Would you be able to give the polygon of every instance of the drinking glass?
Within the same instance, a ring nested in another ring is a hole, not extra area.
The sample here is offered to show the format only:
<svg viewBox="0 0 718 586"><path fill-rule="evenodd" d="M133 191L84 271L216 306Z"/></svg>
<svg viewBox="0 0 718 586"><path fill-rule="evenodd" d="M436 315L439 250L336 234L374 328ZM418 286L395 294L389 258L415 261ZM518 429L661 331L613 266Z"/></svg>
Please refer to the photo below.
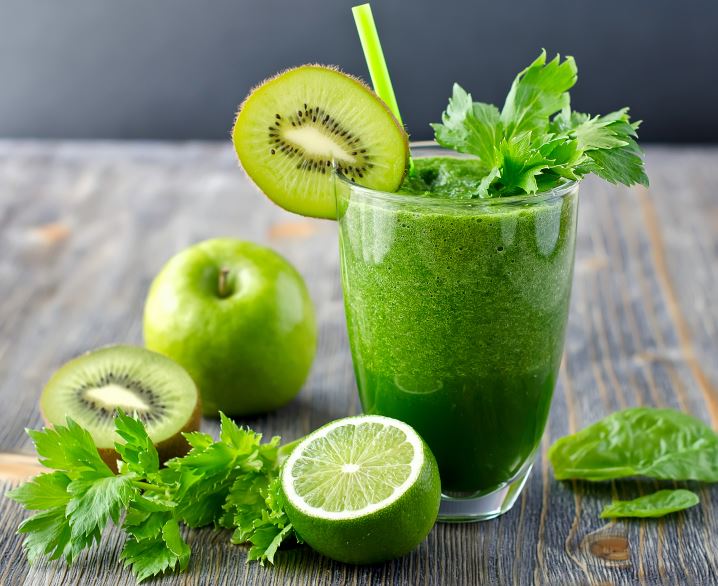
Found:
<svg viewBox="0 0 718 586"><path fill-rule="evenodd" d="M335 181L338 215L341 273L348 332L360 400L365 412L393 417L411 424L429 445L438 462L442 485L441 521L472 521L492 518L509 510L524 487L543 433L562 356L572 281L576 232L578 184L572 181L537 195L482 199L450 199L379 192L355 184L338 174ZM431 144L412 144L412 158L464 156Z"/></svg>

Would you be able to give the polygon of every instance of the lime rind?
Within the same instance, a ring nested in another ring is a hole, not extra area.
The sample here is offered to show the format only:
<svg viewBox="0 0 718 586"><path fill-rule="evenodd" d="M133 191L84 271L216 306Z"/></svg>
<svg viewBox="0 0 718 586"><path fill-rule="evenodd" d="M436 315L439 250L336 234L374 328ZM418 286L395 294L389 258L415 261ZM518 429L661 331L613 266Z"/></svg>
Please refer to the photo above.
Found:
<svg viewBox="0 0 718 586"><path fill-rule="evenodd" d="M295 507L307 516L328 520L344 520L355 519L376 513L390 506L401 498L417 481L425 461L424 444L416 432L407 424L390 418L376 415L369 415L342 419L331 423L311 434L295 448L285 464L282 476L282 485L286 496Z"/></svg>

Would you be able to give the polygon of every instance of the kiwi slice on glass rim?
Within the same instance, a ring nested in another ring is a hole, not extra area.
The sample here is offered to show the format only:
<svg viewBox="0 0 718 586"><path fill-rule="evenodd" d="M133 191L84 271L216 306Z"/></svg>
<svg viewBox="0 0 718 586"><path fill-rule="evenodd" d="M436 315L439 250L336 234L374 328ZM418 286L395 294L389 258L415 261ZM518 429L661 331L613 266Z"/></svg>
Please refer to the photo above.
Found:
<svg viewBox="0 0 718 586"><path fill-rule="evenodd" d="M283 72L265 81L253 90L240 107L232 133L235 150L246 173L271 200L289 211L307 216L334 219L336 215L334 179L334 168L349 180L366 187L383 191L396 191L402 183L408 166L409 148L407 133L382 100L361 81L334 68L320 65L304 65Z"/></svg>
<svg viewBox="0 0 718 586"><path fill-rule="evenodd" d="M199 395L196 385L185 369L164 356L139 347L125 346L109 346L80 356L63 365L51 378L43 390L40 400L42 415L48 425L65 425L67 416L89 431L104 461L115 471L118 455L114 448L115 442L121 440L115 433L114 419L118 408L142 421L150 438L157 448L161 462L186 454L190 447L181 433L199 430L201 412Z"/></svg>

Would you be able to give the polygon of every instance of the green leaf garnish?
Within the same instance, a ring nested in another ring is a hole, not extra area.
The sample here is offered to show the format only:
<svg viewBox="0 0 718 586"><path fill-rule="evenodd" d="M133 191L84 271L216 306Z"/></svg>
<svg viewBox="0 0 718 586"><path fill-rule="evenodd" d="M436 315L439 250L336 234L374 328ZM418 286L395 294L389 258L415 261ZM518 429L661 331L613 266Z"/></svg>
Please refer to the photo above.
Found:
<svg viewBox="0 0 718 586"><path fill-rule="evenodd" d="M99 540L102 531L110 519L116 521L135 490L128 478L115 476L100 456L89 433L68 417L67 425L41 431L27 431L35 444L41 464L56 471L52 473L41 474L29 482L8 493L9 497L19 502L29 509L41 511L20 524L18 532L26 535L23 546L30 561L45 555L52 559L63 558L70 564L81 551Z"/></svg>
<svg viewBox="0 0 718 586"><path fill-rule="evenodd" d="M176 568L179 566L184 569L189 560L189 547L184 544L187 549L183 563L164 537L164 531L156 536L139 542L133 538L127 540L119 557L124 562L126 567L130 566L138 582ZM178 539L178 535L172 535L172 539Z"/></svg>
<svg viewBox="0 0 718 586"><path fill-rule="evenodd" d="M10 497L24 506L27 510L48 510L57 507L65 508L70 498L67 488L71 480L64 472L52 472L38 475L29 481L8 493Z"/></svg>
<svg viewBox="0 0 718 586"><path fill-rule="evenodd" d="M676 480L694 480L706 482L718 482L718 434L703 422L687 414L671 409L632 408L614 413L576 433L557 440L549 449L548 456L557 479L582 479L592 481L602 481L634 476L643 476L657 479Z"/></svg>
<svg viewBox="0 0 718 586"><path fill-rule="evenodd" d="M561 60L559 56L548 62L544 50L536 60L519 74L514 81L501 111L494 105L473 101L470 94L456 83L441 123L432 124L437 142L444 147L475 156L474 167L481 177L479 186L463 197L487 198L537 193L556 187L567 180L578 180L592 172L613 183L648 185L640 149L635 141L638 124L630 121L627 108L602 116L593 116L571 111L569 91L577 80L577 69L572 57ZM405 185L410 192L413 179L411 174ZM433 191L432 184L426 189Z"/></svg>
<svg viewBox="0 0 718 586"><path fill-rule="evenodd" d="M261 444L262 435L240 427L221 413L221 424L220 441L210 443L210 436L202 438L196 433L193 439L194 447L185 457L173 459L166 464L168 468L164 476L165 480L177 485L177 514L188 526L197 527L213 524L229 527L227 505L233 485L241 485L243 489L254 491L253 497L261 499L260 492L276 474L277 451L280 439L276 437L267 443Z"/></svg>
<svg viewBox="0 0 718 586"><path fill-rule="evenodd" d="M235 511L235 522L237 529L232 539L236 544L248 539L252 544L248 556L249 560L259 560L263 564L265 560L273 563L274 556L279 546L288 536L293 535L298 542L302 541L294 531L284 510L284 502L279 478L275 478L259 492L262 498L254 503L237 504Z"/></svg>
<svg viewBox="0 0 718 586"><path fill-rule="evenodd" d="M149 477L159 471L159 456L142 422L126 415L119 409L115 421L116 432L125 442L115 442L115 448L126 465L126 469L134 472L143 477Z"/></svg>
<svg viewBox="0 0 718 586"><path fill-rule="evenodd" d="M232 542L251 544L247 559L273 562L276 551L285 539L292 537L299 541L285 513L278 476L280 460L279 437L263 444L261 435L239 426L221 413L221 437L217 442L209 435L196 432L185 435L192 448L186 456L169 461L166 468L160 469L158 454L141 422L119 412L115 419L116 434L124 441L115 444L120 457L119 474L114 475L100 456L89 433L69 418L66 426L28 432L34 442L42 464L55 471L40 475L7 494L29 510L39 511L20 525L18 532L25 535L24 548L30 562L46 555L49 559L64 558L68 565L84 550L100 540L102 532L111 521L118 526L124 513L121 529L128 535L120 557L139 582L168 571L187 569L191 550L182 536L181 525L196 527L211 525L233 529Z"/></svg>
<svg viewBox="0 0 718 586"><path fill-rule="evenodd" d="M26 535L22 545L28 558L31 563L43 556L47 556L51 560L63 557L69 565L81 550L92 543L80 538L71 539L71 531L69 522L65 516L64 507L54 507L34 515L21 523L18 529L18 533Z"/></svg>
<svg viewBox="0 0 718 586"><path fill-rule="evenodd" d="M498 161L497 147L503 135L503 128L501 124L499 110L491 104L472 102L471 95L455 82L453 89L453 93L446 110L442 116L442 124L431 124L435 132L435 138L439 144L460 152L476 155L482 165L487 169L492 168Z"/></svg>
<svg viewBox="0 0 718 586"><path fill-rule="evenodd" d="M610 505L606 505L600 515L601 518L619 518L623 517L654 518L660 517L695 506L699 503L699 497L694 492L684 489L677 489L673 490L661 490L651 494L627 501L614 500Z"/></svg>
<svg viewBox="0 0 718 586"><path fill-rule="evenodd" d="M112 473L100 456L89 432L80 426L69 417L66 426L57 426L39 431L35 430L28 430L28 434L32 439L42 465L49 468L69 472L73 478L84 472L96 473L103 476L110 476Z"/></svg>
<svg viewBox="0 0 718 586"><path fill-rule="evenodd" d="M569 107L570 99L568 91L577 82L577 69L573 57L567 57L562 63L559 54L547 64L545 49L540 56L516 77L507 96L501 114L501 119L507 137L516 136L523 133L546 134L550 117L557 112Z"/></svg>
<svg viewBox="0 0 718 586"><path fill-rule="evenodd" d="M134 485L132 475L112 475L103 477L82 477L70 483L67 488L68 492L72 497L66 507L65 514L70 523L73 537L80 536L88 537L102 532L110 519L116 524L122 511L125 510L130 501L137 494L137 489Z"/></svg>
<svg viewBox="0 0 718 586"><path fill-rule="evenodd" d="M30 481L11 491L7 495L21 504L28 510L41 511L22 522L17 532L26 535L23 545L28 559L32 562L45 554L52 560L63 556L68 563L76 556L70 544L71 529L69 521L65 516L65 509L72 496L66 491L71 480L63 471L38 475Z"/></svg>

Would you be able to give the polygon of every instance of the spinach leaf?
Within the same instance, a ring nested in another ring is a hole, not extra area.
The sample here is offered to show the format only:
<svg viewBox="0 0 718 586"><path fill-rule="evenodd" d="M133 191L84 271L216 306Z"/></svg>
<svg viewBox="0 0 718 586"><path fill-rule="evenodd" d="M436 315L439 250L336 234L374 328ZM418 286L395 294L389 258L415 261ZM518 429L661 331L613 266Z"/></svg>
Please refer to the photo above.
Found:
<svg viewBox="0 0 718 586"><path fill-rule="evenodd" d="M548 453L557 479L583 479L591 481L600 481L632 476L642 476L660 479L718 482L718 434L701 421L687 414L672 409L630 408L612 414L575 434L561 438L552 445Z"/></svg>
<svg viewBox="0 0 718 586"><path fill-rule="evenodd" d="M606 505L601 513L600 518L630 517L651 518L661 517L671 513L689 508L699 503L699 498L694 492L684 489L677 489L673 490L663 490L628 501L615 500L610 505Z"/></svg>

